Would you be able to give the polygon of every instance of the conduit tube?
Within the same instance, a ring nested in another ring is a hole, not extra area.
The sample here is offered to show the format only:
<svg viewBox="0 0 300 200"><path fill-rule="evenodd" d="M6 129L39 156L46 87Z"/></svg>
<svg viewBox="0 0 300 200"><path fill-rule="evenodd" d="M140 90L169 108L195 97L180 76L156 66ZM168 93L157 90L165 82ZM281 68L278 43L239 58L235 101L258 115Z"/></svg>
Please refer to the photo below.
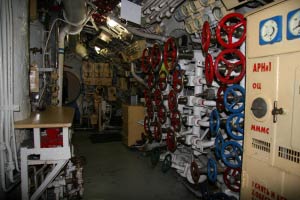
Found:
<svg viewBox="0 0 300 200"><path fill-rule="evenodd" d="M19 179L15 177L13 172L16 168L17 172L19 169L15 137L13 109L14 91L13 82L14 58L13 39L14 35L13 30L13 15L12 0L6 1L0 1L1 17L2 21L0 31L0 43L1 47L0 54L0 74L1 78L0 91L1 94L0 103L1 108L0 111L0 171L1 185L4 192L7 192L13 188L19 181ZM11 184L8 187L6 181L9 180ZM19 174L15 175L18 176Z"/></svg>

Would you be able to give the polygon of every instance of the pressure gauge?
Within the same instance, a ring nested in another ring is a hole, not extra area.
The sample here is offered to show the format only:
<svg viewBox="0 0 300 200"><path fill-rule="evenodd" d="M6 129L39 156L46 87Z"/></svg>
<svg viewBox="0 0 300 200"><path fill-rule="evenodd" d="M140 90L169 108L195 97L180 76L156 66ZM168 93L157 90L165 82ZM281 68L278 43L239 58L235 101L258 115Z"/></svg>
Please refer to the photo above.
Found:
<svg viewBox="0 0 300 200"><path fill-rule="evenodd" d="M214 7L212 11L213 14L216 20L219 21L223 16L223 15L222 11L220 7Z"/></svg>
<svg viewBox="0 0 300 200"><path fill-rule="evenodd" d="M289 12L287 18L287 39L289 40L297 38L300 38L300 9L296 9L296 10Z"/></svg>
<svg viewBox="0 0 300 200"><path fill-rule="evenodd" d="M259 31L259 43L260 45L271 44L278 42L280 42L282 39L282 16L276 16L271 18L263 20L260 22Z"/></svg>

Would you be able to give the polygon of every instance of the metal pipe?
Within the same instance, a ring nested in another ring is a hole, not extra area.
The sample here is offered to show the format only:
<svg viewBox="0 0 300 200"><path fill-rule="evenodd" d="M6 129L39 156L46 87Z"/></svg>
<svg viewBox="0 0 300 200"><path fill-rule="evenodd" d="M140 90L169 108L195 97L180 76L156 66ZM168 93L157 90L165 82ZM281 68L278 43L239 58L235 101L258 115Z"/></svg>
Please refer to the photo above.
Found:
<svg viewBox="0 0 300 200"><path fill-rule="evenodd" d="M87 9L86 1L84 0L65 0L63 1L64 7L64 18L65 20L68 24L63 27L59 34L58 43L58 76L59 74L58 83L59 90L58 93L58 106L62 106L63 83L63 76L64 54L64 39L67 34L71 34L74 35L79 34L85 24L88 20Z"/></svg>
<svg viewBox="0 0 300 200"><path fill-rule="evenodd" d="M166 42L165 41L169 38L164 36L153 34L142 32L138 30L135 28L128 26L126 27L128 31L135 35L148 39L158 40Z"/></svg>
<svg viewBox="0 0 300 200"><path fill-rule="evenodd" d="M148 86L144 81L143 79L138 76L135 72L135 63L132 62L131 65L131 73L136 80L140 83L143 84L147 89L148 87Z"/></svg>

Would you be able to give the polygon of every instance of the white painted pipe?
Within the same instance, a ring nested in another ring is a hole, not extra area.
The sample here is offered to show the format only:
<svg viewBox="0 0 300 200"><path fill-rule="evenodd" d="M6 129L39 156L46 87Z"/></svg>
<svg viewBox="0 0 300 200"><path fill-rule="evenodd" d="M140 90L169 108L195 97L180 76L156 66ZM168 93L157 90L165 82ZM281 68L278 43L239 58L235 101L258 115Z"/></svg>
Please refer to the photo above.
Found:
<svg viewBox="0 0 300 200"><path fill-rule="evenodd" d="M143 84L147 89L148 87L148 86L144 81L143 79L138 76L135 72L135 63L132 62L131 65L131 73L136 80L140 83Z"/></svg>
<svg viewBox="0 0 300 200"><path fill-rule="evenodd" d="M163 41L163 42L167 40L169 38L164 36L153 34L142 32L133 27L127 26L126 25L127 30L133 34L147 39L158 40Z"/></svg>
<svg viewBox="0 0 300 200"><path fill-rule="evenodd" d="M88 20L90 16L87 15L87 8L86 1L84 0L65 0L63 1L64 5L64 17L66 21L68 24L64 26L61 30L59 34L58 43L58 76L59 74L58 83L59 90L58 93L58 106L62 106L63 83L63 76L64 54L64 39L67 34L70 34L75 35L80 33L83 27Z"/></svg>
<svg viewBox="0 0 300 200"><path fill-rule="evenodd" d="M161 11L159 15L160 19L163 19L165 17L171 17L171 16L174 12L175 10L178 6L180 4L184 1L182 0L176 0L171 2L167 5L169 6L167 6L162 10Z"/></svg>
<svg viewBox="0 0 300 200"><path fill-rule="evenodd" d="M154 4L160 3L161 0L160 1L154 0L150 0L146 1L146 2L143 6L142 8L143 14L145 10L150 9L148 8Z"/></svg>

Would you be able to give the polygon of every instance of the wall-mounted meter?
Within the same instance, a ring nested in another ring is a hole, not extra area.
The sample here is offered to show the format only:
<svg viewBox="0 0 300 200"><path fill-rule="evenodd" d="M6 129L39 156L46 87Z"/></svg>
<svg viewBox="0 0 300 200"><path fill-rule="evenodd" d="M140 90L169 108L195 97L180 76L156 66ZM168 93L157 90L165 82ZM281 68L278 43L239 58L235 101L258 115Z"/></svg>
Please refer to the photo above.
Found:
<svg viewBox="0 0 300 200"><path fill-rule="evenodd" d="M294 10L288 13L287 18L287 39L290 40L297 38L300 38L300 8L295 10Z"/></svg>
<svg viewBox="0 0 300 200"><path fill-rule="evenodd" d="M276 17L269 18L261 21L259 25L259 43L260 45L271 44L276 42L280 42L282 39L282 16L274 16Z"/></svg>

